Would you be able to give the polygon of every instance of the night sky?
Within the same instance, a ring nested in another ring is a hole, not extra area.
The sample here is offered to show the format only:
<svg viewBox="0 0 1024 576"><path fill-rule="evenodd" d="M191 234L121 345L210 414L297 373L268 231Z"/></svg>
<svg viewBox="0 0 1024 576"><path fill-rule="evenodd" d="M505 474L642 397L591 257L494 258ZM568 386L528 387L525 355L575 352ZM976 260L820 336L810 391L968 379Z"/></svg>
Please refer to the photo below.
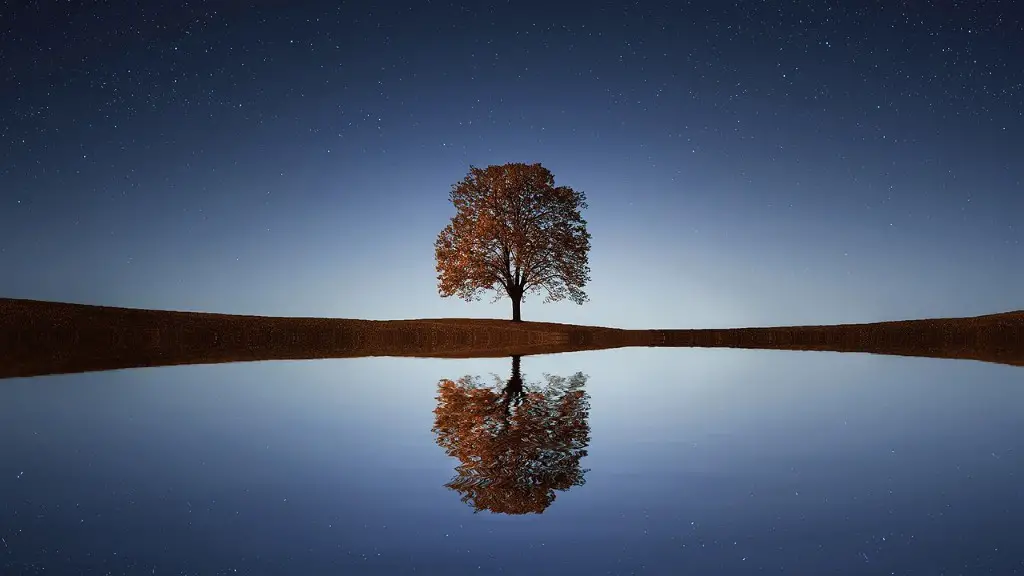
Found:
<svg viewBox="0 0 1024 576"><path fill-rule="evenodd" d="M510 303L467 303L437 296L432 242L453 214L447 192L472 166L539 161L555 173L556 182L587 192L592 240L589 304L524 302L523 319L631 327L700 327L871 321L916 317L973 315L1024 308L1024 25L1016 2L718 2L388 2L33 2L7 2L0 15L0 296L124 306L254 314L373 318L510 317Z"/></svg>

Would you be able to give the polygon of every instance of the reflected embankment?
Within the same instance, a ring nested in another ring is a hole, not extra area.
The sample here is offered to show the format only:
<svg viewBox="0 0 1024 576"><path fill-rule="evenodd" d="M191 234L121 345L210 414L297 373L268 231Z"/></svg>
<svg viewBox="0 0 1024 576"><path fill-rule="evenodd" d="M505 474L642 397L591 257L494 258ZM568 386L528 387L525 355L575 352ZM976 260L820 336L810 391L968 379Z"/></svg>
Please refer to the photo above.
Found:
<svg viewBox="0 0 1024 576"><path fill-rule="evenodd" d="M457 380L442 380L439 384L433 431L438 445L450 456L459 459L455 477L444 486L460 494L461 500L478 512L483 510L503 514L540 514L552 504L558 491L565 491L585 483L581 460L586 455L589 442L589 395L583 390L588 377L579 372L569 377L544 375L544 382L526 383L521 375L520 356L513 356L511 378L504 384L496 375L494 387L485 385L480 377L465 376Z"/></svg>
<svg viewBox="0 0 1024 576"><path fill-rule="evenodd" d="M369 357L495 358L629 347L703 347L850 352L972 360L1024 366L1024 311L975 317L916 320L862 324L752 328L633 330L551 323L482 319L436 319L379 321L346 319L269 317L119 308L0 298L0 378L23 377L144 367L253 361Z"/></svg>

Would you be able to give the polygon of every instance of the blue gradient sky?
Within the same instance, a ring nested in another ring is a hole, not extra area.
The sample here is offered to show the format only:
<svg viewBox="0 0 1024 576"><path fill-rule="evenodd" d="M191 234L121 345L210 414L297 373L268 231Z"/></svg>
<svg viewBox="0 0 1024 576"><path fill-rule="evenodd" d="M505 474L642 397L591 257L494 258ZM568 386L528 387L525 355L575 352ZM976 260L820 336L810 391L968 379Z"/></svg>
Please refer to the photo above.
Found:
<svg viewBox="0 0 1024 576"><path fill-rule="evenodd" d="M4 7L0 44L0 296L233 313L373 318L510 317L509 302L469 304L437 296L432 242L453 212L446 193L473 165L542 161L562 183L587 192L592 246L588 305L524 303L523 319L638 327L690 327L843 322L978 314L1024 308L1022 258L1024 199L1024 72L1016 59L1024 52L1024 28L1011 2L953 3L911 11L890 3L730 3L707 0L664 4L603 2L576 9L549 3L307 2L293 8L282 3L118 6L83 4Z"/></svg>

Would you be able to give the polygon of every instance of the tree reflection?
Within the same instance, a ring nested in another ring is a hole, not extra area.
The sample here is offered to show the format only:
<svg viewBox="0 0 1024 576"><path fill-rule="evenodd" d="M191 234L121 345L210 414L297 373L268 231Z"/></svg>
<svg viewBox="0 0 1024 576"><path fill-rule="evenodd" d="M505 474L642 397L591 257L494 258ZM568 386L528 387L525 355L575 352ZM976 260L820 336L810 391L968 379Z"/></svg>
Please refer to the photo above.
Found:
<svg viewBox="0 0 1024 576"><path fill-rule="evenodd" d="M438 445L460 461L455 477L445 486L461 494L461 500L476 509L508 514L542 513L555 499L555 492L584 484L585 470L579 466L589 442L589 396L583 389L588 377L580 372L568 378L545 375L545 382L532 385L524 384L520 369L520 356L514 356L511 377L500 391L501 381L495 376L496 386L483 386L479 377L466 376L456 381L444 379L439 384L433 431Z"/></svg>

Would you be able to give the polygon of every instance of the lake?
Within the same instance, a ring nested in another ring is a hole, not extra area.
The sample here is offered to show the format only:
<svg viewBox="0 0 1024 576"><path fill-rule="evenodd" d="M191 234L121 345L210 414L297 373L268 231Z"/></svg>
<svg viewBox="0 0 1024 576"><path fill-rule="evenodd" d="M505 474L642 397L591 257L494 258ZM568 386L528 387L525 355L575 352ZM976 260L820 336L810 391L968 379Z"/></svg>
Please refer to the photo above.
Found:
<svg viewBox="0 0 1024 576"><path fill-rule="evenodd" d="M362 574L1010 574L1024 572L1024 369L980 362L831 353L714 349L636 348L522 358L523 393L512 402L492 375L509 380L511 359L458 360L373 358L170 367L5 380L0 383L0 574Z"/></svg>

